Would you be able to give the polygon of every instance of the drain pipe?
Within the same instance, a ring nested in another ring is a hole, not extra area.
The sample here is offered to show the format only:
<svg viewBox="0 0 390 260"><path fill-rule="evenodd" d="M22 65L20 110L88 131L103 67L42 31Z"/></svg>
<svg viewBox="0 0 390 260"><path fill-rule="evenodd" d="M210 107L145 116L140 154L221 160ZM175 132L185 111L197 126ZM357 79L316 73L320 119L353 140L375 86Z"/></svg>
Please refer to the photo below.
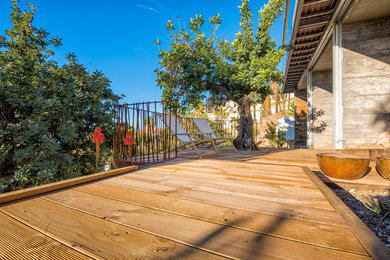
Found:
<svg viewBox="0 0 390 260"><path fill-rule="evenodd" d="M286 43L286 38L288 23L289 12L290 0L286 0L284 11L284 23L283 28L282 41L282 45L285 45Z"/></svg>
<svg viewBox="0 0 390 260"><path fill-rule="evenodd" d="M334 26L333 35L333 53L332 57L333 61L333 78L334 116L334 123L333 146L334 149L344 149L346 145L343 135L343 97L342 74L342 61L343 57L342 48L342 27L340 22L336 22Z"/></svg>

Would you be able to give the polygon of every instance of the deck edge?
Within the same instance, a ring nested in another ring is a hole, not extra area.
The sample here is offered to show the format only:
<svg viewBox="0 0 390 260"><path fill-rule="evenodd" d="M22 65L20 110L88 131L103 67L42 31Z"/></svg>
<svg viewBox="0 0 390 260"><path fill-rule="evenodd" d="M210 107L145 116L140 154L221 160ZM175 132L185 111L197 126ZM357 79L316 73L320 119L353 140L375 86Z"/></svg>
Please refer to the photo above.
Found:
<svg viewBox="0 0 390 260"><path fill-rule="evenodd" d="M383 243L349 208L326 184L322 182L320 178L316 175L307 167L303 166L302 168L306 174L310 179L319 189L334 208L336 212L340 214L346 222L348 226L355 235L362 245L368 252L373 259L380 260L387 260L390 254L390 251Z"/></svg>
<svg viewBox="0 0 390 260"><path fill-rule="evenodd" d="M60 181L39 186L29 188L10 192L2 194L0 194L0 204L37 195L44 193L61 189L97 180L104 178L113 176L132 171L137 170L138 166L134 165L130 166L121 168L99 173L95 173L90 175L79 177L67 180Z"/></svg>

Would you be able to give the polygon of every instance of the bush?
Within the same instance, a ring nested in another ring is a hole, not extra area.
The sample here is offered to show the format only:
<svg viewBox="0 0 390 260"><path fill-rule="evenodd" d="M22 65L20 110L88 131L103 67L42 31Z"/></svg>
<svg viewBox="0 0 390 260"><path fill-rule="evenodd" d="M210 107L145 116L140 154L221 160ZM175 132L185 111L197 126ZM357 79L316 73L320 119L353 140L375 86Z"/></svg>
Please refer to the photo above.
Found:
<svg viewBox="0 0 390 260"><path fill-rule="evenodd" d="M265 137L266 138L270 141L273 146L273 147L282 148L286 142L286 137L285 139L286 133L286 132L281 130L277 131L276 128L277 128L277 124L272 122L271 123L267 123L267 127Z"/></svg>
<svg viewBox="0 0 390 260"><path fill-rule="evenodd" d="M94 152L95 146L91 141L94 127L98 126L102 128L109 143L112 138L112 115L113 107L121 97L114 94L110 88L109 81L101 72L88 72L84 66L78 63L75 54L68 54L66 65L60 66L49 58L54 54L50 48L61 45L61 40L56 37L50 38L49 33L42 29L36 28L32 25L35 9L32 5L30 11L22 11L18 6L18 1L13 1L11 17L12 28L6 31L5 37L0 35L0 192L43 184L77 175L82 175L94 172L95 157ZM110 151L105 142L102 146L102 156L109 157Z"/></svg>

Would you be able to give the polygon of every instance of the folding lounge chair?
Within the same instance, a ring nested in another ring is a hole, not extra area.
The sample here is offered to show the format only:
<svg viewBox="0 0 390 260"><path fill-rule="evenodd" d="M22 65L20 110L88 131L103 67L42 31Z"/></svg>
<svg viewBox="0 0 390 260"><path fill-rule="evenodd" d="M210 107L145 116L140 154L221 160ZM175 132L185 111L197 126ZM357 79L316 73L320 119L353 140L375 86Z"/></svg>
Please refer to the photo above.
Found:
<svg viewBox="0 0 390 260"><path fill-rule="evenodd" d="M218 143L222 143L228 141L230 141L232 146L234 150L234 151L238 152L237 151L233 143L233 142L232 138L225 138L220 136L218 132L212 130L212 129L209 123L208 119L200 118L192 118L193 121L196 127L197 127L201 134L210 138L217 144Z"/></svg>
<svg viewBox="0 0 390 260"><path fill-rule="evenodd" d="M201 159L201 155L197 147L201 144L208 143L209 141L213 147L217 155L218 154L219 154L215 144L212 138L198 139L193 138L196 134L197 133L189 133L184 130L176 116L166 115L161 114L160 116L166 127L170 129L170 130L173 134L177 133L177 139L179 142L179 148L184 147L190 145L193 147Z"/></svg>

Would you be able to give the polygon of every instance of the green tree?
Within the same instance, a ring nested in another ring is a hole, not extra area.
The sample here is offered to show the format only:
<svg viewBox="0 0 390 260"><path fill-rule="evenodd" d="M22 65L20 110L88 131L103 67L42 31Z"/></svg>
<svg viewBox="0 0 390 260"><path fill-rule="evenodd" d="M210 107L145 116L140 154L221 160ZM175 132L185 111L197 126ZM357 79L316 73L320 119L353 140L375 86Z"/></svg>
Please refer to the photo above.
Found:
<svg viewBox="0 0 390 260"><path fill-rule="evenodd" d="M113 105L118 102L120 97L114 94L109 87L109 80L99 71L89 73L83 65L79 64L74 54L68 54L66 64L60 66L50 58L53 54L52 48L61 45L61 40L56 37L50 37L49 33L43 29L38 29L32 25L36 8L30 4L30 10L22 10L18 5L18 1L13 0L11 19L12 27L5 31L5 35L0 37L0 191L7 191L18 188L42 184L63 179L70 176L86 174L94 172L94 145L91 141L94 127L98 126L102 128L108 142L112 137L112 115ZM109 151L102 146L103 156L108 156Z"/></svg>
<svg viewBox="0 0 390 260"><path fill-rule="evenodd" d="M199 103L205 98L208 92L218 103L231 100L237 103L240 117L240 131L234 142L235 146L240 149L257 148L252 138L252 129L253 122L250 111L250 104L263 101L272 91L269 86L271 82L280 81L282 77L282 72L278 70L277 66L285 52L285 48L276 48L276 43L269 37L269 31L275 19L282 13L284 0L272 0L259 11L259 23L254 31L253 18L249 4L249 0L243 0L240 9L240 29L233 43L223 39L218 40L215 34L222 21L219 14L209 19L212 28L210 34L203 32L204 19L200 14L189 21L189 30L183 29L176 30L173 22L169 19L167 29L170 33L170 50L160 50L159 59L159 67L156 71L157 75L157 83L163 90L163 99L178 99L183 107ZM159 38L155 43L160 45Z"/></svg>

